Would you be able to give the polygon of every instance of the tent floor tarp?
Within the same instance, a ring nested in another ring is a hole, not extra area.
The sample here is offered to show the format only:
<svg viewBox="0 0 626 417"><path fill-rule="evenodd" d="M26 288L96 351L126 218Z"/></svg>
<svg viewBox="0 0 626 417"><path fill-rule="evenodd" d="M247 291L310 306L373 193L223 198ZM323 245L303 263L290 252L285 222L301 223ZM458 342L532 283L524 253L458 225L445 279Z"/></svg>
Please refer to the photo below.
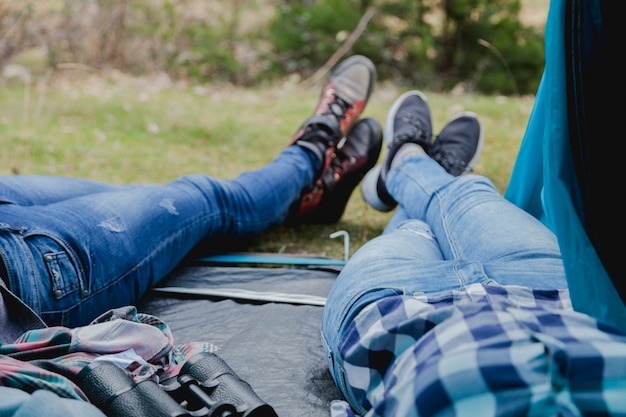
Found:
<svg viewBox="0 0 626 417"><path fill-rule="evenodd" d="M199 341L212 343L220 349L217 353L243 379L249 383L260 398L272 406L280 417L318 416L328 415L331 400L341 398L328 370L320 339L320 326L323 306L301 302L305 295L313 301L325 298L338 273L332 268L182 265L161 283L160 287L196 290L208 289L217 295L187 295L170 292L153 291L138 304L138 310L157 316L170 326L176 343ZM270 295L277 292L282 296L294 295L296 303L282 302L250 301L245 298L250 294ZM222 289L225 293L243 291L246 297L234 299L219 295Z"/></svg>

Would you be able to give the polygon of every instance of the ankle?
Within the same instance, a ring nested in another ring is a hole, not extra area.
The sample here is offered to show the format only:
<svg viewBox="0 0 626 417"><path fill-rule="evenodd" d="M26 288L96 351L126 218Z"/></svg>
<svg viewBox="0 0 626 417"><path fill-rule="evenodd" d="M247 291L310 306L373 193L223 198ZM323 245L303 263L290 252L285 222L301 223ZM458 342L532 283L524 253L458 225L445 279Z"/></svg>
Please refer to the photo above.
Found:
<svg viewBox="0 0 626 417"><path fill-rule="evenodd" d="M391 160L390 169L391 169L398 165L402 160L411 155L419 154L426 155L426 152L423 147L415 143L405 143L399 148L397 152L394 156L392 162Z"/></svg>
<svg viewBox="0 0 626 417"><path fill-rule="evenodd" d="M312 168L315 174L315 179L319 176L322 170L325 165L326 157L326 146L320 142L304 141L297 141L294 145L298 146L305 150L306 155L310 159Z"/></svg>

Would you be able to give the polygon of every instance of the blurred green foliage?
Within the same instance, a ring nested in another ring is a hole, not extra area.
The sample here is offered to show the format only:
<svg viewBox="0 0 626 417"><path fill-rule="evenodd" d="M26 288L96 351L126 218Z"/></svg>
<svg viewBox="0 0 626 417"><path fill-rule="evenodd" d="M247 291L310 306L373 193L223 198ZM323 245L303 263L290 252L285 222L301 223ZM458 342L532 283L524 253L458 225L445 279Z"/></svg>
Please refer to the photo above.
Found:
<svg viewBox="0 0 626 417"><path fill-rule="evenodd" d="M521 0L299 0L281 1L259 0L235 0L227 2L207 2L196 0L88 0L31 2L0 3L0 68L21 51L36 47L46 51L49 68L58 68L71 63L100 69L112 68L137 74L165 72L175 79L186 79L196 83L221 82L244 86L295 74L306 78L325 64L339 51L344 55L363 54L375 61L380 81L389 80L398 85L409 85L441 92L459 88L466 92L510 95L535 93L543 70L543 33L535 27L526 26L520 21ZM57 7L44 7L54 2Z"/></svg>
<svg viewBox="0 0 626 417"><path fill-rule="evenodd" d="M275 49L274 69L278 71L307 73L318 67L341 46L346 34L353 30L369 8L375 8L376 12L366 29L351 47L352 53L367 55L377 64L379 79L443 90L448 90L457 85L463 86L465 90L504 94L526 94L535 92L543 69L543 34L535 28L523 25L518 18L521 7L520 0L383 0L375 1L353 0L319 0L310 5L303 1L293 1L278 6L274 19L271 23L269 37Z"/></svg>

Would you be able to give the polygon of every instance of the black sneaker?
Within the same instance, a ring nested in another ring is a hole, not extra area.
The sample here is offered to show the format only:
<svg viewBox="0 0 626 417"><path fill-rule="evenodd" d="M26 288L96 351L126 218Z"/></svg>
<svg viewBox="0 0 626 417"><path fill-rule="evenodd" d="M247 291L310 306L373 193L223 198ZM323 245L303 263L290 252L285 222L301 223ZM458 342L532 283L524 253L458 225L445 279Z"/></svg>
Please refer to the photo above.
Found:
<svg viewBox="0 0 626 417"><path fill-rule="evenodd" d="M431 147L429 154L435 160L448 172L452 175L458 176L472 171L476 164L480 156L482 150L484 139L483 131L475 113L471 112L464 112L457 115L446 125L435 139Z"/></svg>
<svg viewBox="0 0 626 417"><path fill-rule="evenodd" d="M328 82L322 90L320 100L312 115L299 129L293 137L291 144L295 143L312 151L321 160L322 172L328 167L330 156L334 153L336 146L341 146L341 142L362 113L372 92L376 77L375 67L369 59L363 56L357 55L349 58L342 62L332 74Z"/></svg>
<svg viewBox="0 0 626 417"><path fill-rule="evenodd" d="M348 201L353 191L367 172L374 166L379 157L382 146L382 129L379 122L372 118L365 118L354 125L342 147L338 149L328 168L320 178L310 187L303 191L302 197L292 205L290 214L285 224L289 225L304 224L328 224L337 222L343 214Z"/></svg>
<svg viewBox="0 0 626 417"><path fill-rule="evenodd" d="M396 100L388 112L385 125L385 142L387 146L387 153L382 163L367 173L361 187L363 197L368 204L377 210L384 212L389 211L396 207L397 203L389 194L385 185L386 177L394 157L401 146L407 143L414 143L419 145L428 153L432 133L432 127L431 116L426 97L422 92L414 90L405 93Z"/></svg>

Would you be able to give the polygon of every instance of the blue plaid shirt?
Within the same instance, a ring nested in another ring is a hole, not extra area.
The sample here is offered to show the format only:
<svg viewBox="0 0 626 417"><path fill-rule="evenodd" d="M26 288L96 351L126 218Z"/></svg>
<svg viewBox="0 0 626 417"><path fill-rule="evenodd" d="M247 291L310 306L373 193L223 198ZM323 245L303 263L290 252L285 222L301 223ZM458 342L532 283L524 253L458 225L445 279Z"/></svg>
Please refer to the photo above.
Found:
<svg viewBox="0 0 626 417"><path fill-rule="evenodd" d="M434 296L395 296L382 299L360 312L340 343L338 361L344 369L353 407L342 401L332 403L331 410L332 417L351 416L356 412L366 416L499 415L626 415L626 335L572 310L568 291L536 290L514 286L488 286L474 284L461 291L441 293Z"/></svg>

